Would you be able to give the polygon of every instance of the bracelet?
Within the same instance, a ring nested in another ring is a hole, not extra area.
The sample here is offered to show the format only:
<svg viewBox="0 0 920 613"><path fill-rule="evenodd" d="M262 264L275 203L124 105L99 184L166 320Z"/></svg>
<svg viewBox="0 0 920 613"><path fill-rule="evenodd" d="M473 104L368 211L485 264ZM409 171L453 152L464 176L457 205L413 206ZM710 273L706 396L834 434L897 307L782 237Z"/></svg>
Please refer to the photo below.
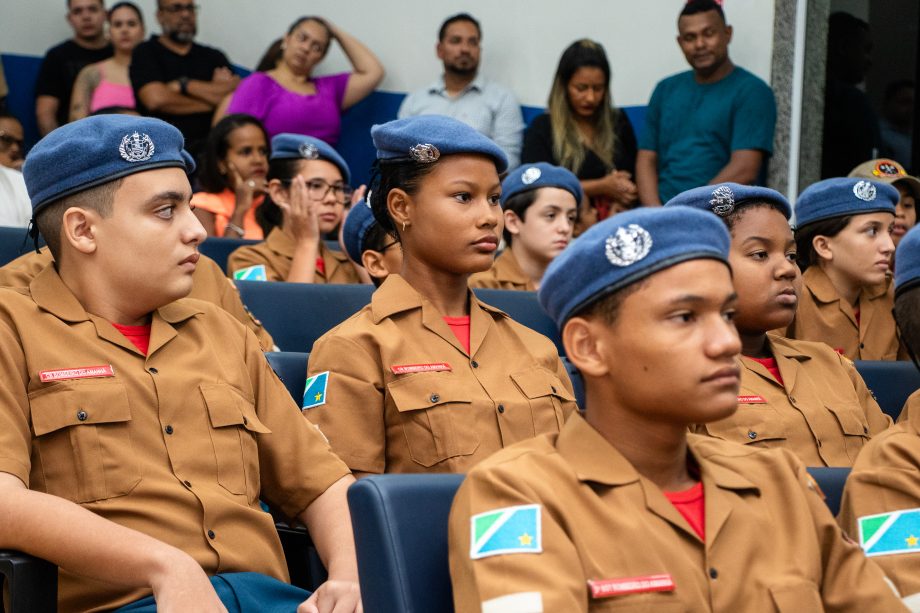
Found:
<svg viewBox="0 0 920 613"><path fill-rule="evenodd" d="M228 222L225 227L225 234L227 229L231 230L238 234L242 238L245 234L245 230L241 227L234 224L230 222Z"/></svg>

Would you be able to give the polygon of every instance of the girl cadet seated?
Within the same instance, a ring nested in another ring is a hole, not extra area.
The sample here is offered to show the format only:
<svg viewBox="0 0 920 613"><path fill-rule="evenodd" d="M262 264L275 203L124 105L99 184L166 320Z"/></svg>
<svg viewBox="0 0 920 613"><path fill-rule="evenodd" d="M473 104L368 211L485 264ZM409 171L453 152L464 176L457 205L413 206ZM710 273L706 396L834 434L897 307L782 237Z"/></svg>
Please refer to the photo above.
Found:
<svg viewBox="0 0 920 613"><path fill-rule="evenodd" d="M379 177L371 189L372 210L383 229L400 239L403 255L401 274L389 274L366 307L318 340L312 350L303 407L307 418L321 428L336 453L358 474L393 472L462 472L506 445L544 433L557 433L575 406L571 383L551 341L475 298L468 286L469 275L490 268L502 230L500 174L508 165L504 154L496 144L464 123L437 114L402 119L372 127L371 134L377 150Z"/></svg>
<svg viewBox="0 0 920 613"><path fill-rule="evenodd" d="M789 203L780 193L768 188L724 183L687 190L669 201L666 206L690 206L717 215L731 232L731 247L729 255L735 289L739 293L735 321L742 342L741 369L741 388L738 396L739 410L728 418L695 426L697 432L743 444L790 449L807 466L851 466L865 442L891 425L890 418L883 414L851 362L823 343L787 339L766 332L789 325L795 314L802 283L796 263L796 247L788 221L792 211Z"/></svg>
<svg viewBox="0 0 920 613"><path fill-rule="evenodd" d="M724 419L736 411L740 372L736 362L741 346L733 321L737 301L728 264L730 238L721 220L685 206L627 211L593 226L550 265L539 293L540 302L561 329L568 358L582 371L586 390L585 415L573 414L560 432L537 437L498 452L472 469L454 499L449 522L450 565L456 613L619 612L885 612L905 610L878 567L867 561L857 545L844 537L802 464L790 452L745 446L688 433L689 425Z"/></svg>
<svg viewBox="0 0 920 613"><path fill-rule="evenodd" d="M332 147L315 138L291 134L281 134L272 139L268 178L269 199L257 210L257 218L267 236L263 243L238 248L228 257L228 273L236 280L301 282L306 283L360 283L359 276L345 254L328 248L322 238L323 234L334 231L342 220L344 209L351 197L350 172L346 163Z"/></svg>
<svg viewBox="0 0 920 613"><path fill-rule="evenodd" d="M824 342L852 360L897 360L899 346L893 318L891 314L892 300L889 290L889 264L894 246L890 235L899 194L893 186L856 178L834 178L815 183L802 192L795 206L798 262L803 272L804 287L796 316L786 333L789 338Z"/></svg>
<svg viewBox="0 0 920 613"><path fill-rule="evenodd" d="M523 165L508 173L502 184L502 207L504 211L504 239L507 246L488 271L471 275L470 287L536 291L549 263L565 249L572 238L579 205L582 199L582 189L576 176L567 169L541 162Z"/></svg>
<svg viewBox="0 0 920 613"><path fill-rule="evenodd" d="M871 441L860 455L847 481L838 519L842 528L859 540L867 555L880 565L915 611L920 611L920 481L917 477L920 473L920 389L909 398L898 424ZM897 250L898 267L895 276L895 314L904 344L916 356L920 356L920 230L914 228L901 240ZM915 358L914 363L920 369L920 363Z"/></svg>

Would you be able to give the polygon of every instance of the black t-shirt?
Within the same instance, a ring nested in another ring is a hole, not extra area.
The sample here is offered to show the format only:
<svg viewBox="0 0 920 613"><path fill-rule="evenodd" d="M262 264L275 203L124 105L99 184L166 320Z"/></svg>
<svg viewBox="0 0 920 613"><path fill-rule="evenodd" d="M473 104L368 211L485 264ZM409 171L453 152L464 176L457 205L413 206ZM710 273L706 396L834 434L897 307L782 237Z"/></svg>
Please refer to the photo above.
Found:
<svg viewBox="0 0 920 613"><path fill-rule="evenodd" d="M143 106L138 92L143 86L153 82L167 83L182 77L194 80L211 81L215 69L221 67L231 68L229 61L222 51L195 43L186 55L178 55L160 43L157 36L153 36L148 40L138 45L133 52L129 73L138 108L142 114L157 117L172 124L182 132L186 140L186 148L195 154L209 132L213 113L209 112L180 115L153 112Z"/></svg>
<svg viewBox="0 0 920 613"><path fill-rule="evenodd" d="M113 49L110 43L99 49L88 49L79 45L71 39L48 50L42 62L36 84L36 96L46 95L57 98L60 102L56 116L59 126L68 122L73 85L78 73L87 65L107 59L113 55Z"/></svg>

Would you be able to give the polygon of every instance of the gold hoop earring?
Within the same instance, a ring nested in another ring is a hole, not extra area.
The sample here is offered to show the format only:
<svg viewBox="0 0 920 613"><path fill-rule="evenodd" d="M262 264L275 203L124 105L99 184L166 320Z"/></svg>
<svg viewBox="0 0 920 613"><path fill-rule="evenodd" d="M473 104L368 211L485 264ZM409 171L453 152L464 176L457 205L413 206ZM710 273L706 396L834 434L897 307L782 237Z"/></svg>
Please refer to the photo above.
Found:
<svg viewBox="0 0 920 613"><path fill-rule="evenodd" d="M404 221L402 224L402 232L405 232L407 223Z"/></svg>

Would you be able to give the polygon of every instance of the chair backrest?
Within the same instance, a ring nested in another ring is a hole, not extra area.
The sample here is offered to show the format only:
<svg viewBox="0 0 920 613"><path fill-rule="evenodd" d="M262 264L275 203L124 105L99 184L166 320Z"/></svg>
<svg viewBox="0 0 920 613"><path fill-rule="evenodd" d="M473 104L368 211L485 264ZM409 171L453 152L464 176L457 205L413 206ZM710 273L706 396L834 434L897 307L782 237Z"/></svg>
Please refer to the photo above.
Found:
<svg viewBox="0 0 920 613"><path fill-rule="evenodd" d="M0 226L0 267L22 255L34 249L34 244L26 229L22 228ZM40 244L45 244L42 240Z"/></svg>
<svg viewBox="0 0 920 613"><path fill-rule="evenodd" d="M535 292L478 288L474 290L477 297L485 303L500 309L507 313L512 319L544 335L554 342L560 356L565 355L565 350L563 346L559 332L554 322L540 306Z"/></svg>
<svg viewBox="0 0 920 613"><path fill-rule="evenodd" d="M910 361L856 361L855 366L869 388L873 393L882 410L896 421L906 400L912 393L920 388L920 373Z"/></svg>
<svg viewBox="0 0 920 613"><path fill-rule="evenodd" d="M834 516L838 514L840 507L844 486L851 470L849 467L808 467L806 470L815 480L825 496L825 502Z"/></svg>
<svg viewBox="0 0 920 613"><path fill-rule="evenodd" d="M375 287L371 285L338 285L273 282L237 281L242 301L272 336L275 342L282 351L292 351L309 352L318 338L368 304Z"/></svg>
<svg viewBox="0 0 920 613"><path fill-rule="evenodd" d="M209 257L218 263L224 272L227 273L227 261L231 253L238 248L245 245L257 244L262 241L246 239L209 237L199 245L200 253Z"/></svg>
<svg viewBox="0 0 920 613"><path fill-rule="evenodd" d="M362 597L366 613L451 613L453 609L448 559L448 516L455 493L464 477L458 474L389 474L362 478L348 489L348 499L356 545Z"/></svg>
<svg viewBox="0 0 920 613"><path fill-rule="evenodd" d="M305 352L266 352L265 356L270 365L279 378L283 382L298 406L302 406L306 380L307 366L310 354Z"/></svg>

